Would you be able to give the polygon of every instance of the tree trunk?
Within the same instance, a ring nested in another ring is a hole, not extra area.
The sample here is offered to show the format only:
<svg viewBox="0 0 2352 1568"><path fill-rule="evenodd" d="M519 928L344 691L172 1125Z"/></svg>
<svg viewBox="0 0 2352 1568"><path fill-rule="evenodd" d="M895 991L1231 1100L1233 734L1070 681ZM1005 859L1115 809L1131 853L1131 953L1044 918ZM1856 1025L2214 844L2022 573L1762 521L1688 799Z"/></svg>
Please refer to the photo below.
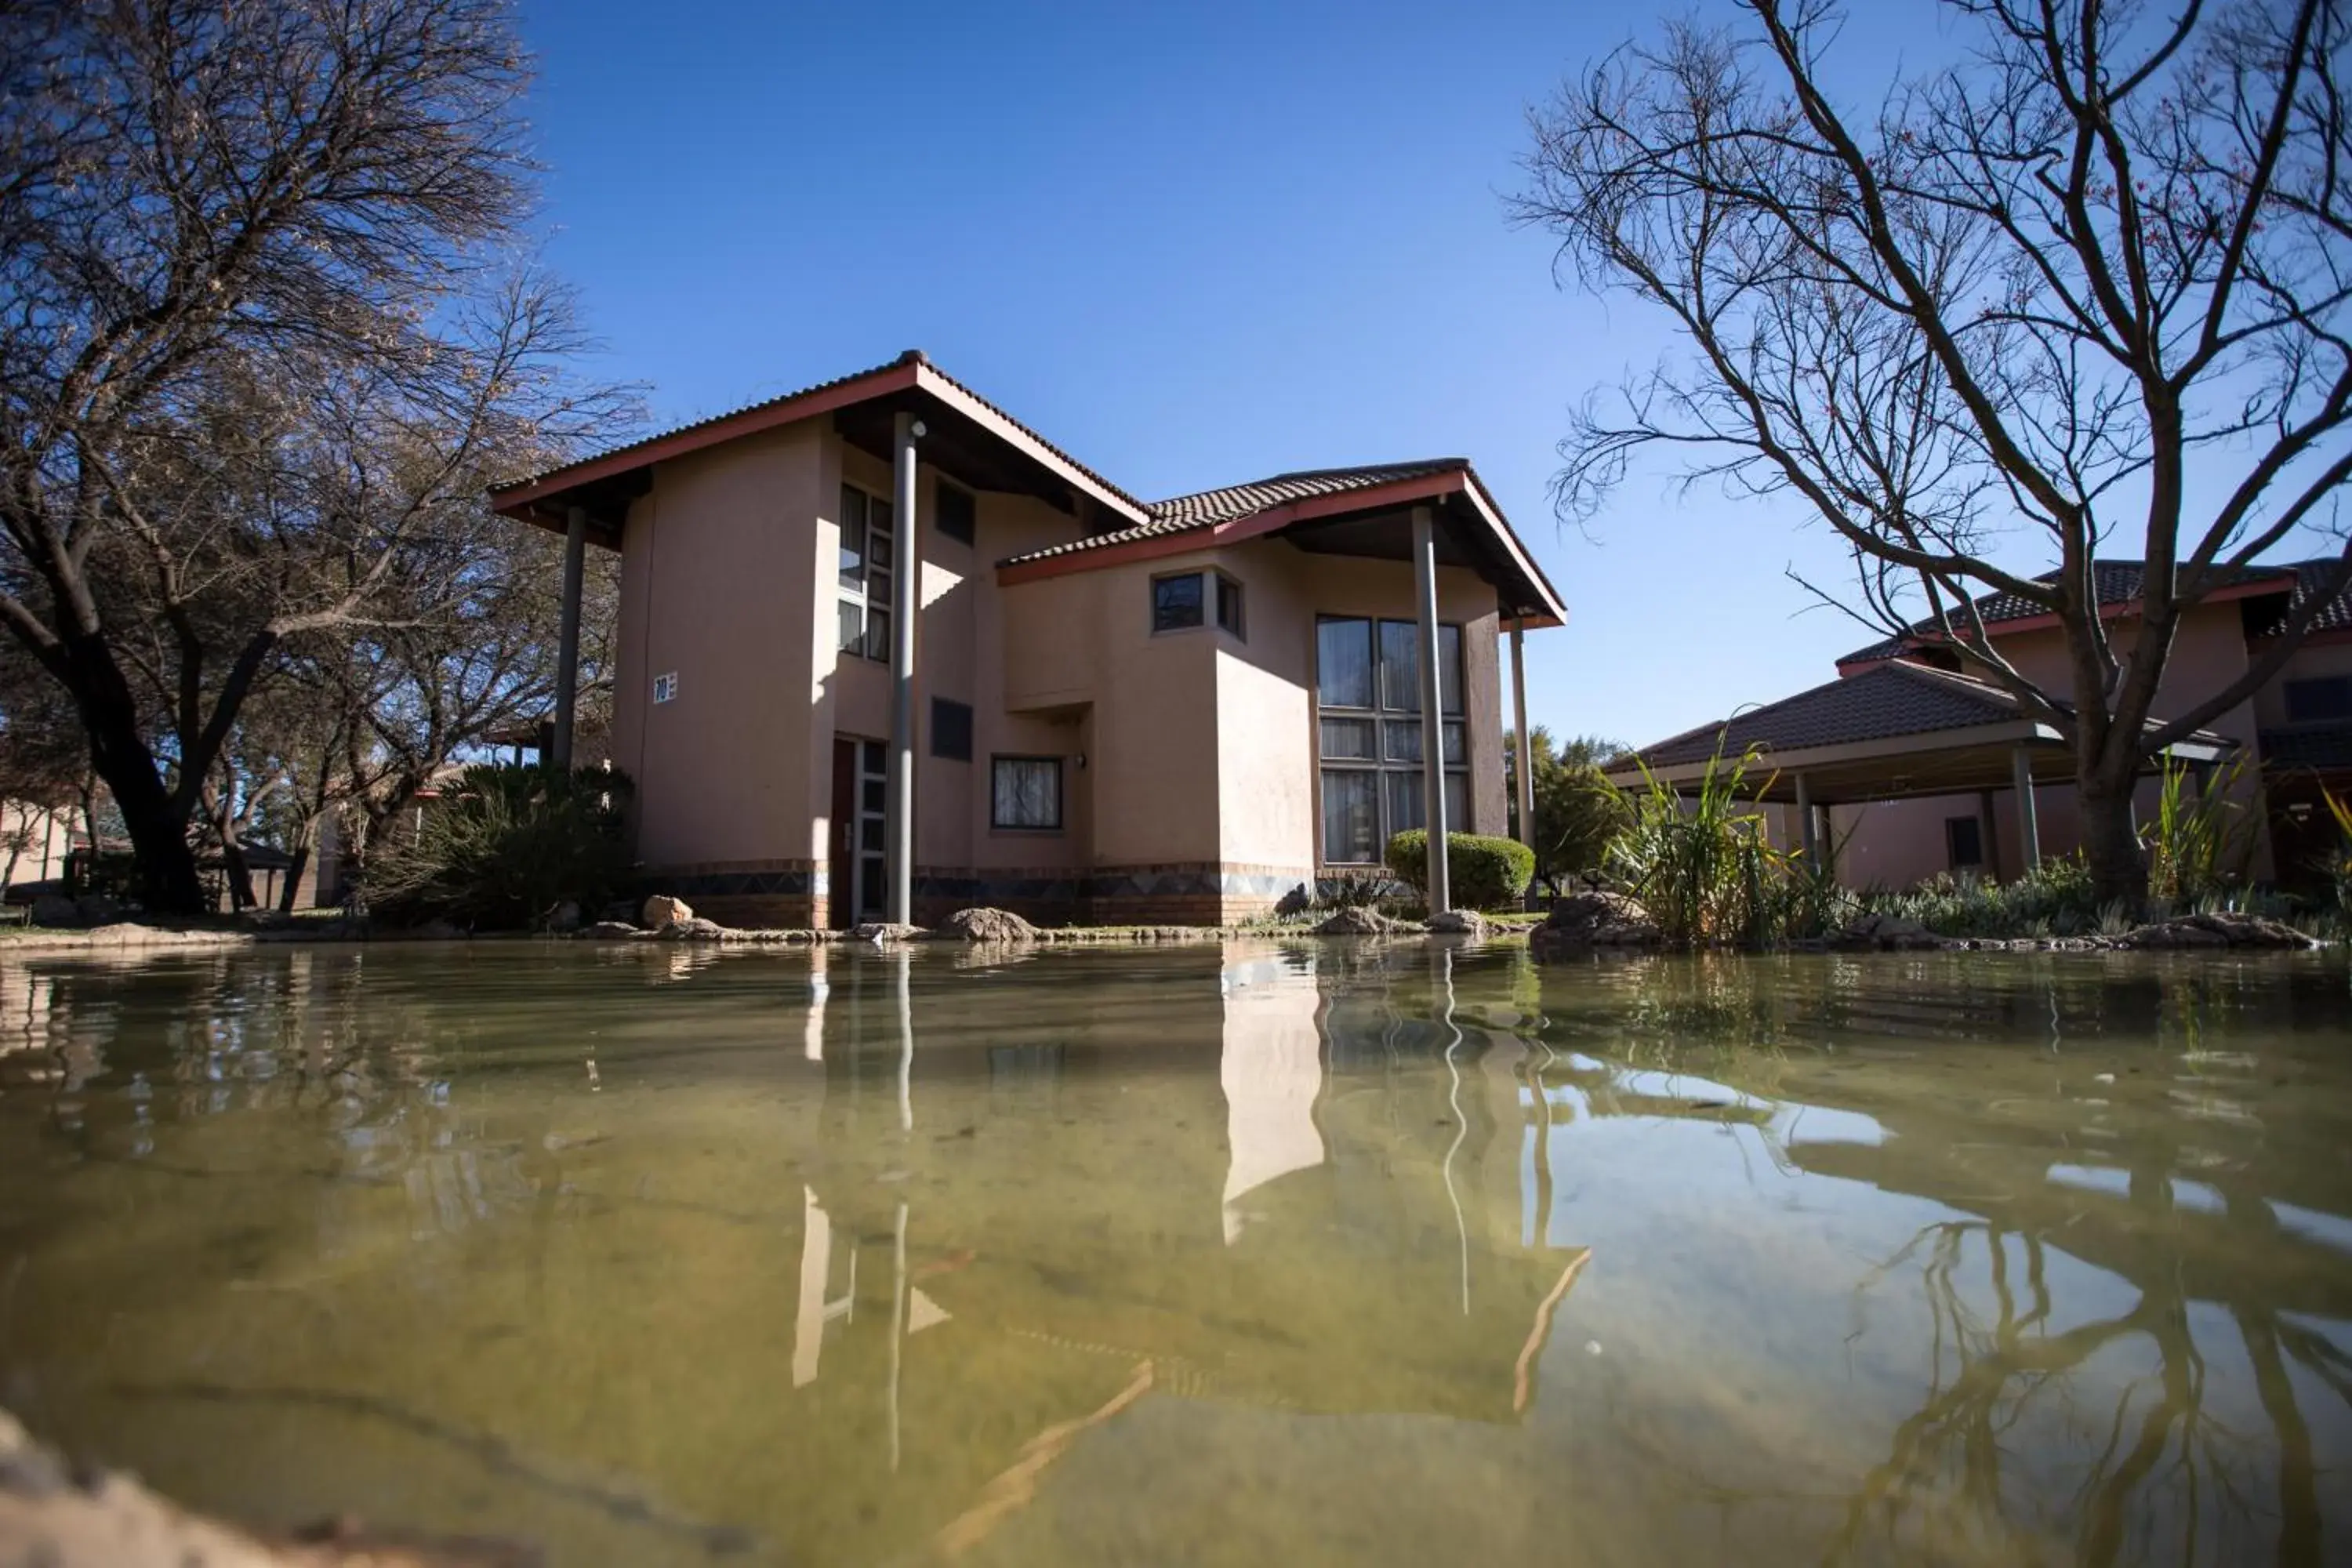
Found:
<svg viewBox="0 0 2352 1568"><path fill-rule="evenodd" d="M278 895L278 910L281 915L292 915L299 907L298 890L302 878L307 870L311 855L310 846L307 837L290 851L289 863L284 874L285 879Z"/></svg>
<svg viewBox="0 0 2352 1568"><path fill-rule="evenodd" d="M205 912L205 899L194 853L187 836L188 813L166 787L140 731L137 701L102 644L87 647L68 645L68 687L88 737L94 773L105 783L123 819L135 859L135 890L142 904L152 912L186 915ZM92 864L100 850L94 813L89 823Z"/></svg>
<svg viewBox="0 0 2352 1568"><path fill-rule="evenodd" d="M2134 918L2145 910L2147 890L2147 868L2133 820L2132 781L2126 780L2120 788L2084 785L2079 792L2080 834L2095 897L2102 908L2119 902Z"/></svg>

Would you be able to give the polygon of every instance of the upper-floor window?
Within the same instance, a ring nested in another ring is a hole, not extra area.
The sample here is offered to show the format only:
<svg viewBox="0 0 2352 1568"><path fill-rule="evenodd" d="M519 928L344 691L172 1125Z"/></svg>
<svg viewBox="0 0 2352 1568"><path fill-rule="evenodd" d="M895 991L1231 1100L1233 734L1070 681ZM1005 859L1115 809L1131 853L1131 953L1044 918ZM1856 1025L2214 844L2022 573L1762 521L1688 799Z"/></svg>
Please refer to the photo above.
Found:
<svg viewBox="0 0 2352 1568"><path fill-rule="evenodd" d="M931 701L930 754L935 758L968 762L972 758L973 710L971 705L945 698L934 697Z"/></svg>
<svg viewBox="0 0 2352 1568"><path fill-rule="evenodd" d="M2352 674L2288 679L2283 685L2288 721L2296 723L2352 720Z"/></svg>
<svg viewBox="0 0 2352 1568"><path fill-rule="evenodd" d="M1326 864L1376 863L1393 834L1425 826L1418 626L1403 621L1326 617L1318 621L1317 682L1322 857ZM1465 830L1468 814L1468 775L1459 626L1438 627L1444 809L1450 830Z"/></svg>
<svg viewBox="0 0 2352 1568"><path fill-rule="evenodd" d="M1242 584L1220 573L1197 571L1152 578L1152 630L1154 634L1204 626L1213 610L1215 625L1238 638L1244 635L1244 591Z"/></svg>
<svg viewBox="0 0 2352 1568"><path fill-rule="evenodd" d="M894 574L893 508L889 502L846 483L842 486L838 579L838 648L885 662L891 657L891 611Z"/></svg>
<svg viewBox="0 0 2352 1568"><path fill-rule="evenodd" d="M973 544L976 537L976 495L971 491L942 479L934 481L934 524L942 535L967 545Z"/></svg>

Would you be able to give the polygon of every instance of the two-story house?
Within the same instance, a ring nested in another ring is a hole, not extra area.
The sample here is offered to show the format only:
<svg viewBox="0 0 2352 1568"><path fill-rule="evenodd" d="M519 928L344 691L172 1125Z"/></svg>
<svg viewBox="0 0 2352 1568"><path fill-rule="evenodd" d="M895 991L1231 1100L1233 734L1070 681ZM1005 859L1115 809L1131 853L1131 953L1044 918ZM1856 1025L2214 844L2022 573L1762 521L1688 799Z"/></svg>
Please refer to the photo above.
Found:
<svg viewBox="0 0 2352 1568"><path fill-rule="evenodd" d="M1504 832L1501 637L1561 622L1561 603L1465 460L1452 458L1292 473L1147 504L1093 471L912 352L889 363L631 445L495 490L499 511L566 533L573 584L585 547L618 550L622 582L611 756L635 780L636 852L646 880L726 921L843 925L990 903L1055 920L1225 922L1260 910L1333 870L1378 863L1389 837L1437 815L1454 831ZM554 752L567 758L568 694L560 692Z"/></svg>

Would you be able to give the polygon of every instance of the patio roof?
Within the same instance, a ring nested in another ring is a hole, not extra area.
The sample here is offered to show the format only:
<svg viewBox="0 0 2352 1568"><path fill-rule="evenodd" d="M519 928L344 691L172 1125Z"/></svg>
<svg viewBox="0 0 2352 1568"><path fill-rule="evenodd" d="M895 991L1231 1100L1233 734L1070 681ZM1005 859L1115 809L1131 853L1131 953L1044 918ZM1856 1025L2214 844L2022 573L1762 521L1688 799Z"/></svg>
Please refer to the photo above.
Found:
<svg viewBox="0 0 2352 1568"><path fill-rule="evenodd" d="M1991 683L1895 658L1775 702L1685 732L1633 754L1659 781L1676 787L1696 783L1714 757L1759 753L1743 793L1763 800L1794 802L1801 773L1811 803L1827 804L1947 795L2010 787L2021 748L2036 782L2067 783L2074 777L2074 759L2059 731L2029 716L2014 696ZM2219 760L2236 748L2228 738L2201 731L2163 754L2193 763ZM1643 770L1630 760L1607 770L1612 782L1629 788L1643 784Z"/></svg>

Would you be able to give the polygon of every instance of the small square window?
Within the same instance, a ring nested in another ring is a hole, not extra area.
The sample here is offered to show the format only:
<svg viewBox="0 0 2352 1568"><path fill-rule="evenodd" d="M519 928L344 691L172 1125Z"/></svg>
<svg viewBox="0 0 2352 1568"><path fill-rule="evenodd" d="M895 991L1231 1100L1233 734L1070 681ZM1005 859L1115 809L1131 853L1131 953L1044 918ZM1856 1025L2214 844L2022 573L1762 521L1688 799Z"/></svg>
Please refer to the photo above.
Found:
<svg viewBox="0 0 2352 1568"><path fill-rule="evenodd" d="M992 759L992 826L1000 829L1059 830L1063 825L1061 758L1055 757L998 757Z"/></svg>
<svg viewBox="0 0 2352 1568"><path fill-rule="evenodd" d="M937 529L942 535L967 545L973 544L976 535L976 498L972 492L944 480L935 481L934 516Z"/></svg>
<svg viewBox="0 0 2352 1568"><path fill-rule="evenodd" d="M676 672L667 672L655 676L652 688L652 700L656 704L667 703L672 700L677 693L678 677Z"/></svg>
<svg viewBox="0 0 2352 1568"><path fill-rule="evenodd" d="M1200 573L1156 578L1152 582L1152 629L1154 633L1199 627L1204 625L1203 578Z"/></svg>
<svg viewBox="0 0 2352 1568"><path fill-rule="evenodd" d="M1220 627L1238 638L1244 637L1244 593L1242 584L1219 574L1215 578L1216 591L1216 619Z"/></svg>
<svg viewBox="0 0 2352 1568"><path fill-rule="evenodd" d="M942 698L933 698L931 706L930 754L936 758L969 763L972 755L973 710L969 704Z"/></svg>

